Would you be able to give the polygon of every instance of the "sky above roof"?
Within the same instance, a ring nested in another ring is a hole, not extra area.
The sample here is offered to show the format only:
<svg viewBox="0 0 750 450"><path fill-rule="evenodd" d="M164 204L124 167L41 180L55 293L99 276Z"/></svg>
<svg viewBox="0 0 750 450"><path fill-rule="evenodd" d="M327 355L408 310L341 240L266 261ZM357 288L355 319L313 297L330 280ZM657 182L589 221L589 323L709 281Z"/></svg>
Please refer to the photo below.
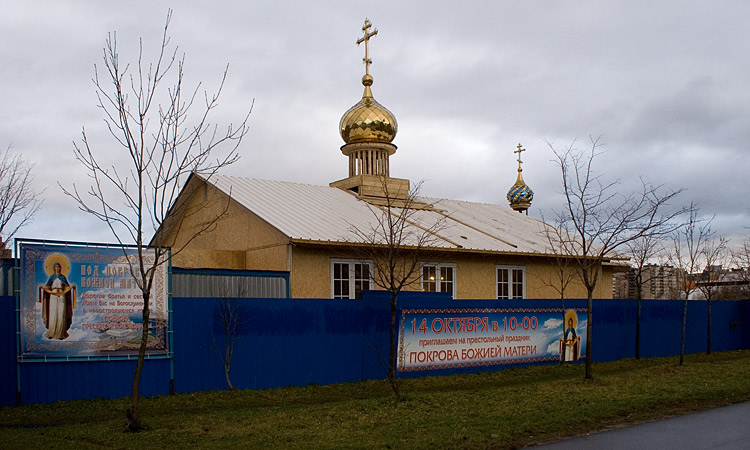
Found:
<svg viewBox="0 0 750 450"><path fill-rule="evenodd" d="M128 161L105 127L93 84L94 66L102 67L102 51L108 32L116 32L122 62L135 63L140 37L147 58L157 50L169 6L174 8L170 29L171 41L186 55L185 84L214 92L228 63L228 79L212 121L221 125L240 122L254 101L248 132L240 147L241 159L222 174L324 185L348 176L338 125L341 115L361 98L364 48L355 44L366 16L380 32L370 41L374 97L398 119L397 152L391 159L391 176L423 182L422 195L505 205L505 194L516 180L516 144L524 145L524 179L536 194L529 215L549 218L562 207L560 177L550 146L590 149L591 139L601 136L603 154L596 159L595 171L607 180L619 179L623 194L639 188L640 178L668 189L685 189L676 203L698 203L702 216L715 216L713 228L736 243L750 232L750 198L747 172L750 168L750 26L750 2L726 1L719 6L703 1L603 1L473 2L433 1L369 2L156 2L51 1L6 2L0 21L0 147L10 146L33 164L36 189L43 190L44 204L33 223L22 229L16 237L81 241L113 242L106 225L79 210L57 185L87 187L90 181L72 152L84 126L95 151Z"/></svg>

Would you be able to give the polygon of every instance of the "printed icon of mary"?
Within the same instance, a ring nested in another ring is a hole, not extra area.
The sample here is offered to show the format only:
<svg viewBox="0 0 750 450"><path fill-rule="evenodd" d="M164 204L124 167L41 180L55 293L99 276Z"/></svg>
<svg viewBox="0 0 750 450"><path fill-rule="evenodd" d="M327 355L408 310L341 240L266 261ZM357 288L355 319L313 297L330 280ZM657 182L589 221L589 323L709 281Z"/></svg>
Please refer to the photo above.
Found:
<svg viewBox="0 0 750 450"><path fill-rule="evenodd" d="M567 310L564 316L565 326L563 338L560 339L559 348L562 362L575 361L578 359L580 350L580 337L577 336L576 329L578 322L578 318L576 312L573 310Z"/></svg>
<svg viewBox="0 0 750 450"><path fill-rule="evenodd" d="M39 286L39 301L42 305L42 317L47 331L43 336L52 339L64 340L69 336L68 331L72 322L73 311L76 307L76 286L69 283L66 276L70 271L70 262L64 255L56 253L49 256L45 261L44 268L49 278L46 284Z"/></svg>

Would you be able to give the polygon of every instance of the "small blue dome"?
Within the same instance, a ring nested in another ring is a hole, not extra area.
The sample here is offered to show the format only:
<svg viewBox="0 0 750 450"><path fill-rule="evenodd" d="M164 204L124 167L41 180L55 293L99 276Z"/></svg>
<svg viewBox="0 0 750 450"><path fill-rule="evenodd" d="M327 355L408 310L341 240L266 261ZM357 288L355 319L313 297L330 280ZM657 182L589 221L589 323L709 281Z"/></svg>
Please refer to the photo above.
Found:
<svg viewBox="0 0 750 450"><path fill-rule="evenodd" d="M521 212L527 210L530 206L534 196L532 189L525 184L519 172L519 176L517 181L510 189L507 194L507 200L509 201L511 208Z"/></svg>

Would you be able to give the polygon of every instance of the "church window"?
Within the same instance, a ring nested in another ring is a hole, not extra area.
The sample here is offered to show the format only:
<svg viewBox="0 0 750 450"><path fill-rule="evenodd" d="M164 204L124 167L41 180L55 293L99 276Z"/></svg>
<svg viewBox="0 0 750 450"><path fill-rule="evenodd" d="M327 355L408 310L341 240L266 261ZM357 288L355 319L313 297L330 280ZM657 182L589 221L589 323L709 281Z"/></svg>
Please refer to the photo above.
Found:
<svg viewBox="0 0 750 450"><path fill-rule="evenodd" d="M336 299L353 299L362 297L362 290L373 290L372 269L372 263L368 261L348 260L332 260L332 297Z"/></svg>
<svg viewBox="0 0 750 450"><path fill-rule="evenodd" d="M525 286L525 267L519 266L496 266L497 299L521 299L526 297Z"/></svg>
<svg viewBox="0 0 750 450"><path fill-rule="evenodd" d="M423 292L447 292L451 294L451 297L455 297L455 290L456 286L455 279L455 275L456 269L454 264L422 264L422 278L421 280Z"/></svg>

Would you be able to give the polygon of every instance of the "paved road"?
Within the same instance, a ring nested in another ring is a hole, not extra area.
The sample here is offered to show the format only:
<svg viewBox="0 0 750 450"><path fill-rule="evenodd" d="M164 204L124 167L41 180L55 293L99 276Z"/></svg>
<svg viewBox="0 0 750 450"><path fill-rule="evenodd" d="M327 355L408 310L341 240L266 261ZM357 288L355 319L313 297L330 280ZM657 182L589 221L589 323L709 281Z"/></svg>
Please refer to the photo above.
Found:
<svg viewBox="0 0 750 450"><path fill-rule="evenodd" d="M702 450L706 449L727 450L750 450L750 401L720 408L604 432L569 439L530 448L541 450L586 450L601 449L605 450L636 449L653 449Z"/></svg>

